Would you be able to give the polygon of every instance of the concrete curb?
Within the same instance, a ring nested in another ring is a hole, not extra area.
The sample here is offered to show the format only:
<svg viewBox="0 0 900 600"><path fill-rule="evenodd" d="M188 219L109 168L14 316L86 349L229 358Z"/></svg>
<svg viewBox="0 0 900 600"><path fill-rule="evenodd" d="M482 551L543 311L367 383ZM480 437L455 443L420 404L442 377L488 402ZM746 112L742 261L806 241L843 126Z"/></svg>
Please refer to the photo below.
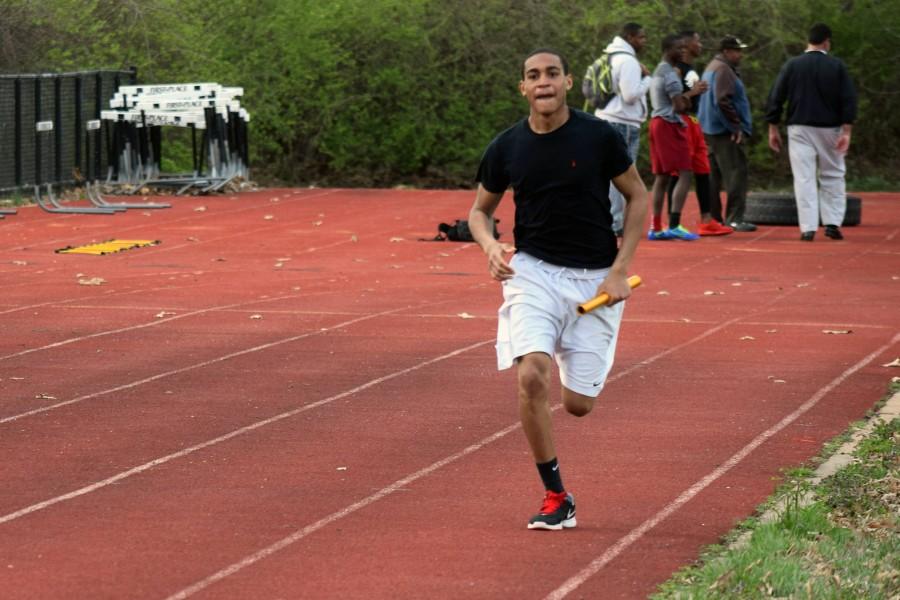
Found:
<svg viewBox="0 0 900 600"><path fill-rule="evenodd" d="M853 453L861 441L865 438L880 424L890 422L900 417L900 391L897 391L865 425L852 433L850 439L846 442L829 458L816 469L812 477L807 480L813 487L825 478L831 476L854 461ZM767 524L775 521L785 512L788 498L782 498L771 507L761 514L757 521L761 524ZM747 545L753 533L752 529L743 533L729 545L729 549L740 549ZM808 492L799 498L798 506L802 507L811 504L813 500L812 492Z"/></svg>

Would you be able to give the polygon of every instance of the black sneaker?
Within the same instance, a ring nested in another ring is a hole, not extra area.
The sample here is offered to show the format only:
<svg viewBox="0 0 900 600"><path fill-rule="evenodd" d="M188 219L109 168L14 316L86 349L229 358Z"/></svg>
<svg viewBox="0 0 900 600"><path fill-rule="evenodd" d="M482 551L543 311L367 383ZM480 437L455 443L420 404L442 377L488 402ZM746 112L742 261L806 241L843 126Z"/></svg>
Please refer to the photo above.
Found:
<svg viewBox="0 0 900 600"><path fill-rule="evenodd" d="M826 225L824 232L825 236L836 240L840 240L845 239L839 227L835 225Z"/></svg>
<svg viewBox="0 0 900 600"><path fill-rule="evenodd" d="M564 528L574 528L576 525L574 497L566 492L557 493L547 490L539 513L529 520L528 529L562 530Z"/></svg>
<svg viewBox="0 0 900 600"><path fill-rule="evenodd" d="M802 232L800 237L801 241L805 241L810 242L814 241L816 231L808 231L806 232Z"/></svg>
<svg viewBox="0 0 900 600"><path fill-rule="evenodd" d="M757 230L757 225L747 222L732 222L728 225L738 232L753 232Z"/></svg>

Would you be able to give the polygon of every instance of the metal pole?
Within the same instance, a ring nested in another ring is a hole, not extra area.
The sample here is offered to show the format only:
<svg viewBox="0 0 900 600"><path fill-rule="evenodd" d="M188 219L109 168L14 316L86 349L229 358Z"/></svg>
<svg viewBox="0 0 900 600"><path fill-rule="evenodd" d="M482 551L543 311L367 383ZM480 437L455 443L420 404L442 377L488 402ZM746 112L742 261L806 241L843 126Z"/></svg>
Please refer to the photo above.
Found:
<svg viewBox="0 0 900 600"><path fill-rule="evenodd" d="M42 151L41 137L35 130L35 142L34 146L35 150L35 185L39 186L43 183L42 178L42 164L41 166ZM34 109L35 119L35 123L41 121L41 106L42 102L41 87L41 79L35 76L34 83L34 101L35 105ZM34 123L31 127L34 128Z"/></svg>
<svg viewBox="0 0 900 600"><path fill-rule="evenodd" d="M82 166L82 150L81 141L83 125L83 115L82 80L81 76L76 76L75 81L75 108L74 131L75 161L75 166L80 173Z"/></svg>
<svg viewBox="0 0 900 600"><path fill-rule="evenodd" d="M62 107L61 88L62 78L57 76L53 79L54 95L54 145L55 143L54 156L55 176L54 183L60 183L63 181L62 174L62 150L63 146L62 135Z"/></svg>
<svg viewBox="0 0 900 600"><path fill-rule="evenodd" d="M21 186L23 181L22 168L22 105L21 80L17 77L14 81L14 144L15 148L14 153L14 165L15 181L16 187Z"/></svg>

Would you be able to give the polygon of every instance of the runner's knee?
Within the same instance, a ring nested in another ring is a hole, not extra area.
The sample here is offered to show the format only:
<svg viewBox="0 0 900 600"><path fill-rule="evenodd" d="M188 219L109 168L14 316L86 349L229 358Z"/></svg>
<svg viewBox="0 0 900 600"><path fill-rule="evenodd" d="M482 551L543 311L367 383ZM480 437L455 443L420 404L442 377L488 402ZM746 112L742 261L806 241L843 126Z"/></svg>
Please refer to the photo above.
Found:
<svg viewBox="0 0 900 600"><path fill-rule="evenodd" d="M585 416L591 412L593 408L595 400L594 398L577 393L564 387L562 393L563 404L567 411L574 416L581 417Z"/></svg>
<svg viewBox="0 0 900 600"><path fill-rule="evenodd" d="M524 403L546 402L549 394L550 374L550 358L541 353L533 353L520 358L518 362L518 384L520 401Z"/></svg>

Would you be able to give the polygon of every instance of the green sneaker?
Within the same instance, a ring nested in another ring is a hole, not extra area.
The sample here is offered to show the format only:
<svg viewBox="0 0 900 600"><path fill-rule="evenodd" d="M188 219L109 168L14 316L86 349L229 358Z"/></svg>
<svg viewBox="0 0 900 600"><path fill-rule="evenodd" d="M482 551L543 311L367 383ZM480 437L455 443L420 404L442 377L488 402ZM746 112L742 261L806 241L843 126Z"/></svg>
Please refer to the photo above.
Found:
<svg viewBox="0 0 900 600"><path fill-rule="evenodd" d="M676 228L672 228L668 229L666 233L669 235L670 239L679 239L687 241L691 241L699 239L699 235L691 232L685 228L681 224Z"/></svg>

